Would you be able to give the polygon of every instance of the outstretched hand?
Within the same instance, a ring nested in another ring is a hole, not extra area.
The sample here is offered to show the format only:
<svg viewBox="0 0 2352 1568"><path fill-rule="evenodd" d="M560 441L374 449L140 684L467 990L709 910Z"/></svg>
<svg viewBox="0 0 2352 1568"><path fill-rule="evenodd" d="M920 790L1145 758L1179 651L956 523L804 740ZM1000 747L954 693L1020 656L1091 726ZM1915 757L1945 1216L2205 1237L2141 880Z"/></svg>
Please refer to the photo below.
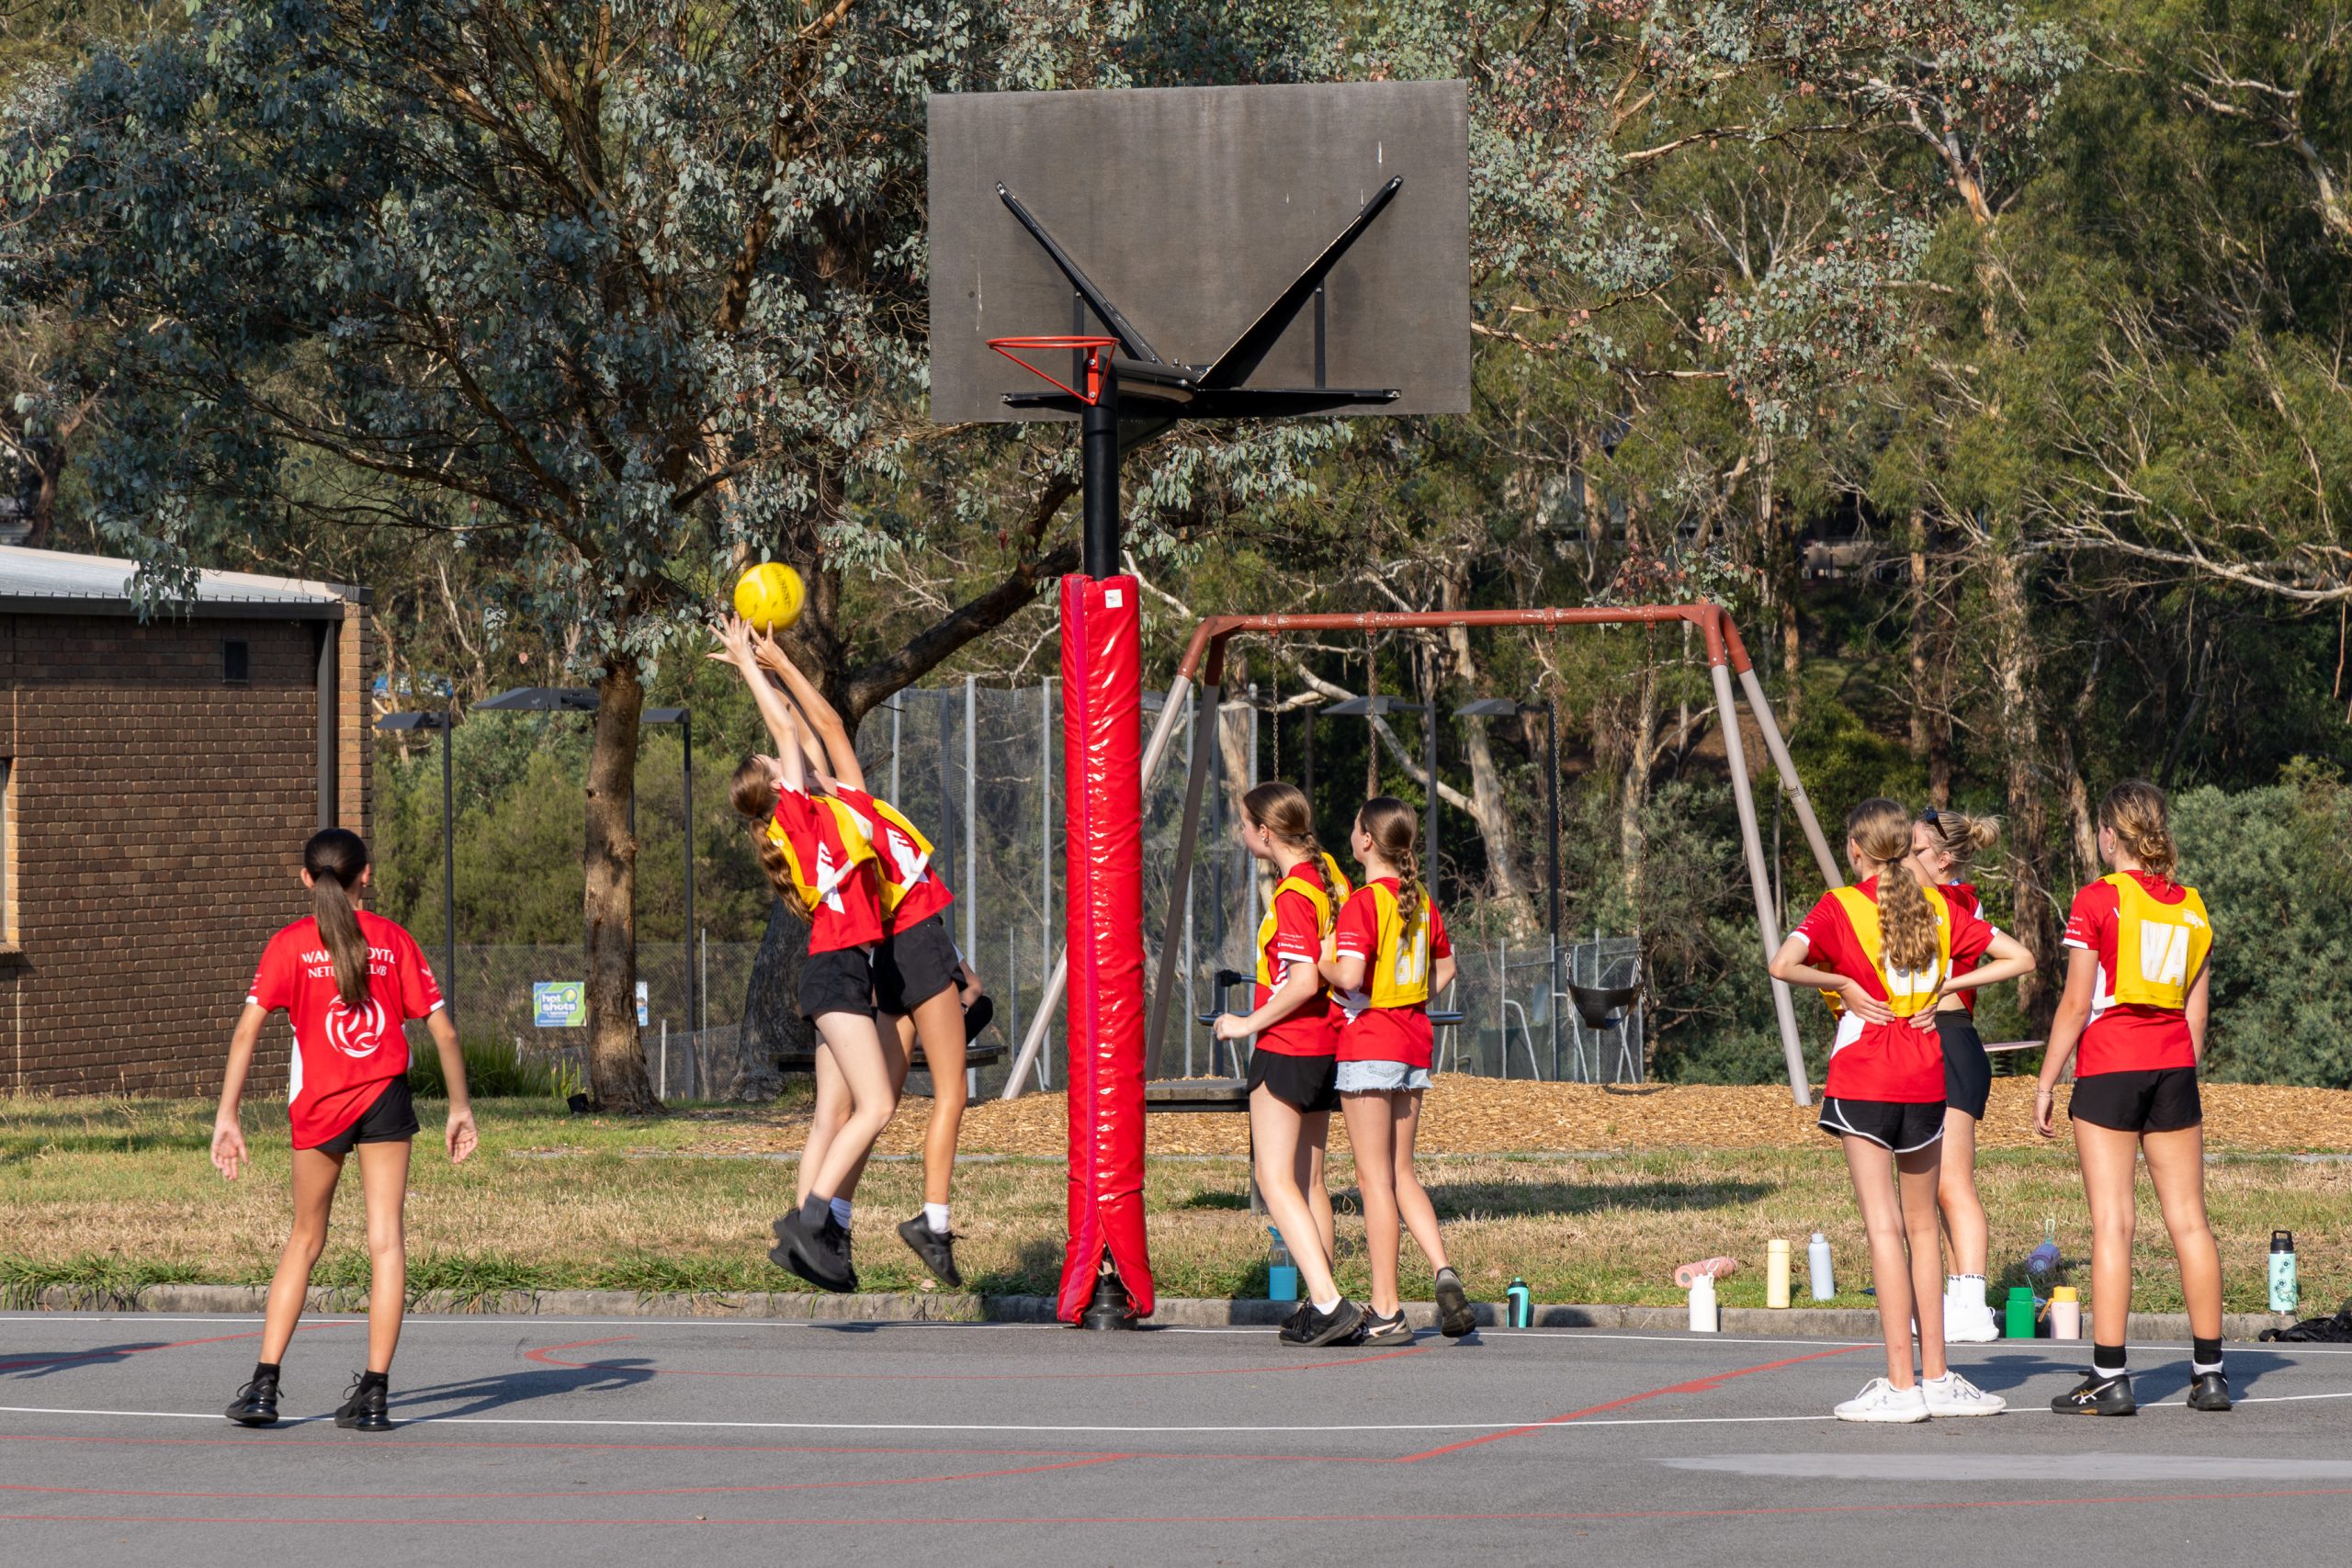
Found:
<svg viewBox="0 0 2352 1568"><path fill-rule="evenodd" d="M750 625L739 615L724 615L713 625L713 634L719 646L707 656L714 660L734 664L741 668L754 669L758 663L754 645L754 634Z"/></svg>

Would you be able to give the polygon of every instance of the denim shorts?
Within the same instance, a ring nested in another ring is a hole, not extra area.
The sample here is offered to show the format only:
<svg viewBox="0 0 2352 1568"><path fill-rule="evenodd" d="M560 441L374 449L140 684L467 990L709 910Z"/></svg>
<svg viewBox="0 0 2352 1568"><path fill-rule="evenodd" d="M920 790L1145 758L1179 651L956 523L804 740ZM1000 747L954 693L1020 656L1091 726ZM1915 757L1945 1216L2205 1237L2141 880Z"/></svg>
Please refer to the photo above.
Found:
<svg viewBox="0 0 2352 1568"><path fill-rule="evenodd" d="M1336 1089L1340 1094L1427 1089L1432 1081L1430 1070L1395 1061L1363 1060L1340 1062L1338 1066Z"/></svg>

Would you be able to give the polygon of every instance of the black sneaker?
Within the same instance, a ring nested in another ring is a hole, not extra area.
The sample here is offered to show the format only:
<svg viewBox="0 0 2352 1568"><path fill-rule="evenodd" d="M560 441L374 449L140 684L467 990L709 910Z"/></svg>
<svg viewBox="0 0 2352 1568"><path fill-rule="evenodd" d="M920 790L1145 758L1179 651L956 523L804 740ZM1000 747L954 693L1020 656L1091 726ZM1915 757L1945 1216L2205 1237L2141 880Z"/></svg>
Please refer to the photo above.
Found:
<svg viewBox="0 0 2352 1568"><path fill-rule="evenodd" d="M939 1282L951 1288L960 1288L964 1282L953 1255L954 1235L934 1231L924 1216L920 1214L898 1225L898 1233Z"/></svg>
<svg viewBox="0 0 2352 1568"><path fill-rule="evenodd" d="M1286 1342L1291 1339L1294 1330L1297 1330L1312 1311L1311 1303L1304 1297L1296 1302L1294 1311L1283 1322L1281 1327L1281 1336Z"/></svg>
<svg viewBox="0 0 2352 1568"><path fill-rule="evenodd" d="M2189 1407L2203 1411L2226 1412L2233 1407L2225 1372L2217 1371L2196 1375L2187 1401Z"/></svg>
<svg viewBox="0 0 2352 1568"><path fill-rule="evenodd" d="M1441 1333L1450 1338L1459 1338L1470 1333L1476 1325L1476 1320L1464 1290L1454 1271L1450 1269L1441 1270L1436 1279L1435 1292Z"/></svg>
<svg viewBox="0 0 2352 1568"><path fill-rule="evenodd" d="M797 1211L778 1219L772 1228L779 1242L768 1254L774 1261L807 1281L831 1292L842 1293L856 1290L857 1279L848 1260L848 1232L829 1216L820 1226L808 1226Z"/></svg>
<svg viewBox="0 0 2352 1568"><path fill-rule="evenodd" d="M387 1411L389 1392L386 1382L368 1380L364 1374L356 1374L345 1404L336 1411L335 1423L338 1427L364 1431L387 1431L393 1427Z"/></svg>
<svg viewBox="0 0 2352 1568"><path fill-rule="evenodd" d="M1369 1345L1410 1344L1416 1337L1400 1306L1398 1311L1385 1316L1368 1311L1364 1313L1360 1336L1361 1342Z"/></svg>
<svg viewBox="0 0 2352 1568"><path fill-rule="evenodd" d="M236 1397L224 1411L226 1417L235 1423L249 1427L261 1427L275 1424L278 1419L279 1379L276 1373L265 1373L255 1377L241 1387Z"/></svg>
<svg viewBox="0 0 2352 1568"><path fill-rule="evenodd" d="M2105 1376L2094 1371L2079 1386L2052 1400L2052 1410L2061 1414L2077 1414L2108 1416L2129 1416L2136 1415L2137 1407L2128 1373Z"/></svg>
<svg viewBox="0 0 2352 1568"><path fill-rule="evenodd" d="M1363 1309L1343 1297L1329 1314L1314 1309L1311 1303L1302 1303L1306 1309L1285 1325L1280 1337L1284 1343L1309 1348L1319 1348L1348 1341L1356 1332L1363 1318Z"/></svg>

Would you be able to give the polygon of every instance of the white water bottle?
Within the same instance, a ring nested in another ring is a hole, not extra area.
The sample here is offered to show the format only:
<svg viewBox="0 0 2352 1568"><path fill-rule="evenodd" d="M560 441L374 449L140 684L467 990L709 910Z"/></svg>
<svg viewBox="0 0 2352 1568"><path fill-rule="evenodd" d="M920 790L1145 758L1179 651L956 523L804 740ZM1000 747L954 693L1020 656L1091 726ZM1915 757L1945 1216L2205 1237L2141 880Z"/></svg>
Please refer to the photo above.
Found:
<svg viewBox="0 0 2352 1568"><path fill-rule="evenodd" d="M1701 1275L1693 1280L1689 1292L1689 1331L1695 1333L1714 1333L1720 1331L1713 1278L1710 1275Z"/></svg>
<svg viewBox="0 0 2352 1568"><path fill-rule="evenodd" d="M1835 1287L1830 1247L1823 1233L1815 1232L1812 1236L1808 1250L1811 1292L1812 1298L1816 1301L1827 1301L1835 1298Z"/></svg>

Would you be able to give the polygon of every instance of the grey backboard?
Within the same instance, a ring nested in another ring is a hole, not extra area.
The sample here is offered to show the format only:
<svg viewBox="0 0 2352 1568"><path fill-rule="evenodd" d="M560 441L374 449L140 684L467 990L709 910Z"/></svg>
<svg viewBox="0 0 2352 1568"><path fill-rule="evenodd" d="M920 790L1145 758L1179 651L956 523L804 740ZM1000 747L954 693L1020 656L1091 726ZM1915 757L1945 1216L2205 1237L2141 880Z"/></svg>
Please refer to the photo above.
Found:
<svg viewBox="0 0 2352 1568"><path fill-rule="evenodd" d="M1394 180L1396 188L1328 273L1320 303L1322 376L1317 377L1317 301L1306 304L1239 383L1248 389L1393 389L1393 400L1330 412L1398 413L1466 412L1470 388L1465 87L1458 80L933 96L929 106L932 417L943 423L1070 418L1066 409L1008 407L1004 397L1053 389L987 347L989 337L1106 332L998 189L1012 195L1164 361L1201 368L1218 361ZM1069 379L1069 355L1032 361Z"/></svg>

